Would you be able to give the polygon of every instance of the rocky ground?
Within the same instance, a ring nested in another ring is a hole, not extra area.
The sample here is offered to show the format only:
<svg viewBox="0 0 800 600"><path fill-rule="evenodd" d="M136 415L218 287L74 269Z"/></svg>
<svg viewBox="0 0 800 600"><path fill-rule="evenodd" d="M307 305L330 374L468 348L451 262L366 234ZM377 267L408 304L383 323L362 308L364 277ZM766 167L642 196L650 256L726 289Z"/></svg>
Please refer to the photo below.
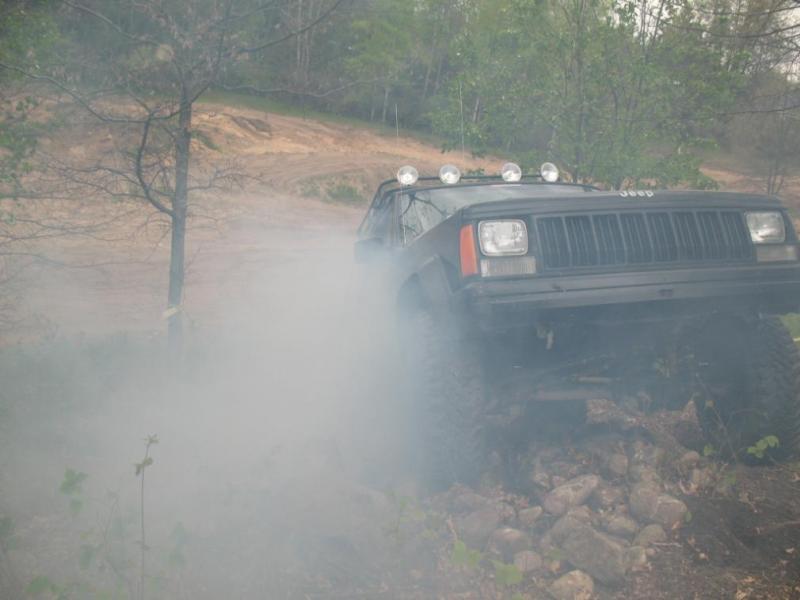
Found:
<svg viewBox="0 0 800 600"><path fill-rule="evenodd" d="M517 457L518 481L472 489L456 487L417 503L409 498L400 519L398 546L409 545L417 563L408 573L419 582L416 595L407 589L397 597L486 598L555 598L561 600L631 598L800 598L800 505L797 501L800 484L800 466L750 467L716 461L711 447L691 449L683 444L697 445L700 435L691 404L681 413L661 413L649 417L626 413L604 401L590 402L586 423L574 423L533 442L523 456Z"/></svg>

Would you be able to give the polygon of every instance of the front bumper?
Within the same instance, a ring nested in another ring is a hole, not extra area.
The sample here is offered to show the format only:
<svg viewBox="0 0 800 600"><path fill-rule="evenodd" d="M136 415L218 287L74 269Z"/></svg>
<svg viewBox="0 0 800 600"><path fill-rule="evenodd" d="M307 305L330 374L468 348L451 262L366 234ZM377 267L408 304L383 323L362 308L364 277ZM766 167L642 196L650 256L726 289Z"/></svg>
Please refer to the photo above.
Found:
<svg viewBox="0 0 800 600"><path fill-rule="evenodd" d="M537 315L588 308L606 313L663 312L675 309L710 312L723 309L756 310L777 315L800 309L800 264L782 264L772 265L758 264L720 267L559 276L540 276L500 280L474 279L456 293L456 301L473 319L477 318L485 325L493 326L505 318L518 318L521 313Z"/></svg>

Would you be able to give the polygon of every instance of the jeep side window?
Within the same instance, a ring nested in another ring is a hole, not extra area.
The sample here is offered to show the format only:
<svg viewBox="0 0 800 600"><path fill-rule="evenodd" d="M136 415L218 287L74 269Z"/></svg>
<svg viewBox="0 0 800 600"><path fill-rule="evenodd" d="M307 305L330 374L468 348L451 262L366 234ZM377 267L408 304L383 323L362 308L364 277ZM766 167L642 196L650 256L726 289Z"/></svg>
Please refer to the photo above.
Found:
<svg viewBox="0 0 800 600"><path fill-rule="evenodd" d="M392 196L387 196L377 204L371 208L367 221L366 231L369 238L380 238L384 244L390 244L393 238L391 229L394 203Z"/></svg>
<svg viewBox="0 0 800 600"><path fill-rule="evenodd" d="M451 215L431 202L427 195L412 193L401 195L400 206L400 224L403 243L408 244L425 232L437 225Z"/></svg>

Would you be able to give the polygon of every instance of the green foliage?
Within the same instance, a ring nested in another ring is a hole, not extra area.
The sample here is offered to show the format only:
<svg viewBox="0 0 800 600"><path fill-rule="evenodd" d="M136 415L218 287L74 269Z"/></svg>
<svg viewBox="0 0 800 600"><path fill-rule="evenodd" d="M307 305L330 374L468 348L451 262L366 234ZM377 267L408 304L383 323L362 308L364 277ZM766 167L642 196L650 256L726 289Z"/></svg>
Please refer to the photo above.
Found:
<svg viewBox="0 0 800 600"><path fill-rule="evenodd" d="M334 202L354 204L361 204L365 202L365 199L359 190L352 185L344 183L340 183L332 186L327 189L327 198Z"/></svg>
<svg viewBox="0 0 800 600"><path fill-rule="evenodd" d="M60 492L69 498L69 510L73 516L77 516L82 510L84 505L83 490L82 486L88 475L84 473L68 468L65 471L64 476L59 488Z"/></svg>
<svg viewBox="0 0 800 600"><path fill-rule="evenodd" d="M451 562L457 566L463 566L472 569L477 567L483 559L484 555L480 551L469 548L462 540L455 540L453 546L451 557Z"/></svg>
<svg viewBox="0 0 800 600"><path fill-rule="evenodd" d="M55 584L46 576L38 576L32 579L26 588L25 593L31 597L39 597L46 593L48 593L59 598L63 597L62 591L64 590Z"/></svg>
<svg viewBox="0 0 800 600"><path fill-rule="evenodd" d="M89 476L85 473L68 468L65 471L63 479L59 487L59 491L63 494L70 496L73 496L82 493L82 484Z"/></svg>
<svg viewBox="0 0 800 600"><path fill-rule="evenodd" d="M507 564L496 560L492 560L495 572L495 579L496 583L502 586L512 586L521 583L522 579L522 573L516 565L512 564Z"/></svg>
<svg viewBox="0 0 800 600"><path fill-rule="evenodd" d="M747 454L754 456L759 459L763 459L768 449L779 447L779 439L773 435L767 435L756 442L754 445L747 448Z"/></svg>

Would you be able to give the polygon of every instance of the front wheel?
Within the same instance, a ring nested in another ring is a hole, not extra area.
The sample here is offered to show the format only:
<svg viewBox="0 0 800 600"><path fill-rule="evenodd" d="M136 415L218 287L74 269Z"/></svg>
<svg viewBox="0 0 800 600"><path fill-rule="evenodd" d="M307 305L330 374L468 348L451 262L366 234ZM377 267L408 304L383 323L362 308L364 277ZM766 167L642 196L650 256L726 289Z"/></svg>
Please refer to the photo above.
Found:
<svg viewBox="0 0 800 600"><path fill-rule="evenodd" d="M476 340L463 339L454 335L426 309L419 309L403 320L403 341L411 400L414 407L415 428L419 433L417 460L422 477L432 489L444 489L455 483L474 484L479 479L485 459L485 448L481 416L485 405L485 392L480 344Z"/></svg>
<svg viewBox="0 0 800 600"><path fill-rule="evenodd" d="M750 321L719 321L705 329L695 347L695 358L700 388L696 397L696 407L700 424L709 442L724 456L741 459L747 462L761 462L765 460L786 460L800 456L800 354L789 332L778 318L768 317Z"/></svg>

